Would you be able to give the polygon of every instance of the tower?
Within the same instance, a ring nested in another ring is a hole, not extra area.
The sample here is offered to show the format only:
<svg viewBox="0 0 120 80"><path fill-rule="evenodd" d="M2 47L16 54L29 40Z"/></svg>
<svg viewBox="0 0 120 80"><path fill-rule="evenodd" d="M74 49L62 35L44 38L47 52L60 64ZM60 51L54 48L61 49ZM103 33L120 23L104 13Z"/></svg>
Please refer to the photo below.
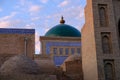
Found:
<svg viewBox="0 0 120 80"><path fill-rule="evenodd" d="M120 22L120 0L87 0L87 4L85 8L85 17L86 21L84 26L82 29L82 61L84 77L84 80L120 80L120 59Z"/></svg>

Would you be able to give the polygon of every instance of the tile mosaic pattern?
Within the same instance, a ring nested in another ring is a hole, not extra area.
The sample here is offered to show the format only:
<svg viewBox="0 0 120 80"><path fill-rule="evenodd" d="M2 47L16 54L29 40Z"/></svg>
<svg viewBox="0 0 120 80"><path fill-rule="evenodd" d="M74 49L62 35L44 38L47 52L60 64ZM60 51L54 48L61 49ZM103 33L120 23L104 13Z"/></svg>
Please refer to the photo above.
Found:
<svg viewBox="0 0 120 80"><path fill-rule="evenodd" d="M35 34L35 29L18 29L6 28L0 28L0 34Z"/></svg>

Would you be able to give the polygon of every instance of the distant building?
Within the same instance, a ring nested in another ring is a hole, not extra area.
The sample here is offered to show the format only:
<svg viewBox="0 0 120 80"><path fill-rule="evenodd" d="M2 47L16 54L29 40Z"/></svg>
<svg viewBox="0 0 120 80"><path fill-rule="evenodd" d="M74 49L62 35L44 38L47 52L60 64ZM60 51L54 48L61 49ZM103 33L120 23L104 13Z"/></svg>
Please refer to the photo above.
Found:
<svg viewBox="0 0 120 80"><path fill-rule="evenodd" d="M10 57L16 55L20 54L24 54L33 59L33 56L35 52L35 30L33 29L15 29L9 28L11 29L7 28L0 28L0 65L6 60Z"/></svg>
<svg viewBox="0 0 120 80"><path fill-rule="evenodd" d="M78 30L71 26L63 23L65 23L65 21L63 20L63 16L60 22L61 23L57 25L49 30L45 35L46 36L40 36L41 48L41 53L45 55L50 55L53 59L56 66L60 66L68 56L75 54L81 54L81 34Z"/></svg>
<svg viewBox="0 0 120 80"><path fill-rule="evenodd" d="M35 80L120 80L120 0L87 0L87 4L85 8L85 24L82 29L82 30L81 34L78 30L71 26L66 24L62 17L59 24L50 29L45 35L46 36L40 36L41 48L41 52L42 54L37 55L33 55L35 50L35 30L33 29L0 29L0 65L3 64L1 68L0 69L0 73L7 74L8 74L9 72L11 76L15 77L17 77L12 74L11 73L15 73L15 74L20 73L20 74L25 73L25 77L24 75L25 80L28 79L34 80L34 78L39 77ZM14 55L18 55L8 60L7 61L8 58ZM24 78L18 75L18 79L23 80L20 78ZM23 56L19 55L17 54L24 54ZM29 59L28 57L32 58L33 60ZM7 60L6 62L4 63L5 60ZM41 75L43 75L43 79ZM82 32L82 37L81 35ZM34 74L39 74L37 75ZM27 74L27 78L26 77Z"/></svg>

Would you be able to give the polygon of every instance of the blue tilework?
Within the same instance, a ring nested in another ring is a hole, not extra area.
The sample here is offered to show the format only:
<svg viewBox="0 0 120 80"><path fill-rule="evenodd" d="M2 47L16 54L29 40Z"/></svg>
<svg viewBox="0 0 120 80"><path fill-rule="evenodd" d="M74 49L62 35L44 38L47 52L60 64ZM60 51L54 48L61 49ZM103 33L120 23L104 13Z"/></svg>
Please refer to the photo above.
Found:
<svg viewBox="0 0 120 80"><path fill-rule="evenodd" d="M53 46L73 46L80 47L81 46L81 42L46 42L46 54L50 54L50 47Z"/></svg>
<svg viewBox="0 0 120 80"><path fill-rule="evenodd" d="M68 56L54 56L54 63L56 66L60 66Z"/></svg>
<svg viewBox="0 0 120 80"><path fill-rule="evenodd" d="M35 34L35 29L18 29L6 28L0 28L0 34Z"/></svg>

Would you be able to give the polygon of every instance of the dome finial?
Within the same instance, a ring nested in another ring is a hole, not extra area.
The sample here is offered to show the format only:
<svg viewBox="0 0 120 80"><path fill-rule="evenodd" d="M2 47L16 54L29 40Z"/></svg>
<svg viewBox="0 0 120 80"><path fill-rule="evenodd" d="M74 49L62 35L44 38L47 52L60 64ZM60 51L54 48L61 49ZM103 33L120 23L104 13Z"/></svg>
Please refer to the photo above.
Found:
<svg viewBox="0 0 120 80"><path fill-rule="evenodd" d="M62 24L66 23L65 22L64 17L62 15L60 22Z"/></svg>

